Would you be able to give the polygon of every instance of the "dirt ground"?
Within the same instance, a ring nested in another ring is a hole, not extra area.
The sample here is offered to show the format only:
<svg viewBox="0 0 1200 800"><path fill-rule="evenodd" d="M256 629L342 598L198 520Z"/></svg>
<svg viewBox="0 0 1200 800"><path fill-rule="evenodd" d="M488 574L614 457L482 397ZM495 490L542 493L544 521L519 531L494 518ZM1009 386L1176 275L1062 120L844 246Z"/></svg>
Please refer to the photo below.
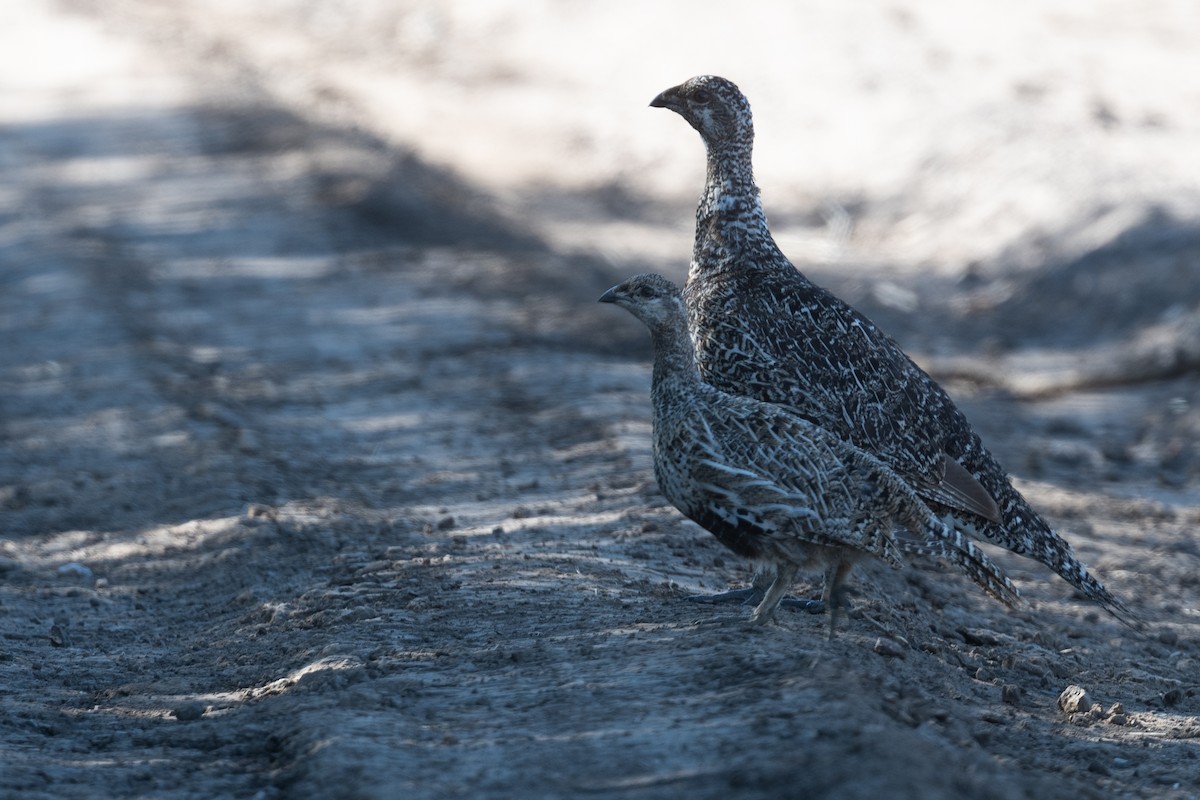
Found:
<svg viewBox="0 0 1200 800"><path fill-rule="evenodd" d="M1192 3L1054 2L993 5L940 0L758 5L732 16L726 4L554 2L24 0L0 13L0 797L308 798L479 797L1190 798L1200 796L1200 258L1200 14ZM663 502L649 468L648 338L633 318L594 302L606 287L640 270L684 277L703 166L700 139L673 114L645 107L658 91L702 71L738 80L755 105L764 200L781 244L806 272L867 312L945 383L1029 498L1058 526L1093 570L1148 623L1143 633L1121 626L1035 562L997 552L1030 604L1013 614L936 565L858 570L852 618L830 643L821 617L792 610L771 627L750 628L747 609L689 604L684 597L746 581L750 570ZM1094 709L1066 714L1058 697L1070 685L1085 689Z"/></svg>

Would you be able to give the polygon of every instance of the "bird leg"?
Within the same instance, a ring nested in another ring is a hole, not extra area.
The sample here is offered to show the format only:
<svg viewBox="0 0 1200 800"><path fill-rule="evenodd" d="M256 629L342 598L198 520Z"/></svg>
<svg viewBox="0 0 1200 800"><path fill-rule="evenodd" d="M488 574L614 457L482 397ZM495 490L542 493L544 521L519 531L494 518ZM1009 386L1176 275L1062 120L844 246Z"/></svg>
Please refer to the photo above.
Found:
<svg viewBox="0 0 1200 800"><path fill-rule="evenodd" d="M828 571L826 577L826 587L823 599L830 610L830 618L829 637L831 641L835 638L836 626L840 611L846 605L845 590L845 580L853 567L853 561L837 561Z"/></svg>
<svg viewBox="0 0 1200 800"><path fill-rule="evenodd" d="M774 580L766 592L761 602L755 609L751 617L752 621L759 624L764 624L770 620L775 609L779 604L792 582L798 569L797 565L785 562L778 565Z"/></svg>

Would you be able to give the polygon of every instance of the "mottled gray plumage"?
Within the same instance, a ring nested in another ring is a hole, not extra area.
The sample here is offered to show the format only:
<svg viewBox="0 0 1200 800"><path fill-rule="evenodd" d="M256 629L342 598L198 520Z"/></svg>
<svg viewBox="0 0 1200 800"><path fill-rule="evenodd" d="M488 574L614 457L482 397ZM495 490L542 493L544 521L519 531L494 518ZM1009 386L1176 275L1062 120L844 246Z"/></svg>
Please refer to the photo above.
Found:
<svg viewBox="0 0 1200 800"><path fill-rule="evenodd" d="M947 558L1001 602L1016 604L1018 593L1002 572L963 536L937 519L911 488L879 460L816 425L780 407L713 388L700 380L682 297L676 285L658 275L639 275L609 290L600 298L629 310L652 331L655 353L652 388L654 471L663 495L687 516L707 529L735 553L768 564L775 578L752 617L761 623L769 618L799 569L828 568L831 576L826 591L833 631L843 580L859 556L874 555L897 567L903 564L902 550ZM922 541L898 540L892 531L896 525L914 532Z"/></svg>
<svg viewBox="0 0 1200 800"><path fill-rule="evenodd" d="M716 76L698 76L661 93L650 104L677 112L701 134L707 149L707 180L697 211L694 250L684 294L702 378L720 389L783 405L883 460L958 530L982 536L1010 550L1041 561L1087 596L1121 618L1129 612L1075 557L1071 548L1026 502L945 391L865 316L806 278L784 256L771 236L752 171L753 125L748 101L734 83Z"/></svg>

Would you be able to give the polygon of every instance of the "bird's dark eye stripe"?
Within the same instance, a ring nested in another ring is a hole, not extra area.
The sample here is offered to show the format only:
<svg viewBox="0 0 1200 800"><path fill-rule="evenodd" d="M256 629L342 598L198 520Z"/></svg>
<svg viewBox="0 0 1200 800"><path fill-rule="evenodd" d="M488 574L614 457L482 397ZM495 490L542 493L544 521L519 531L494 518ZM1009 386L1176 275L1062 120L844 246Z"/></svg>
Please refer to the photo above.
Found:
<svg viewBox="0 0 1200 800"><path fill-rule="evenodd" d="M711 99L711 93L702 89L694 92L692 98L699 103L708 103Z"/></svg>

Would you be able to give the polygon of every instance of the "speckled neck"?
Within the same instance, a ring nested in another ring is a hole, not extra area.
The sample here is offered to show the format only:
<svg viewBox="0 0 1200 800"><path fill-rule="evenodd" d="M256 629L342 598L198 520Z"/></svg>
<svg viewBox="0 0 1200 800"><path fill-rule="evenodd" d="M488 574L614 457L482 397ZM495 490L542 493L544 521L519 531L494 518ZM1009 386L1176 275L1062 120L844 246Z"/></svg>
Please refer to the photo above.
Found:
<svg viewBox="0 0 1200 800"><path fill-rule="evenodd" d="M752 136L743 140L708 144L707 174L705 188L697 209L697 223L692 266L693 273L708 267L719 266L723 267L756 251L774 253L779 252L770 233L752 168Z"/></svg>
<svg viewBox="0 0 1200 800"><path fill-rule="evenodd" d="M652 393L656 408L673 405L680 398L694 392L701 382L700 374L695 362L693 344L687 328L686 318L681 305L677 313L651 327L654 349L654 359L652 383Z"/></svg>

